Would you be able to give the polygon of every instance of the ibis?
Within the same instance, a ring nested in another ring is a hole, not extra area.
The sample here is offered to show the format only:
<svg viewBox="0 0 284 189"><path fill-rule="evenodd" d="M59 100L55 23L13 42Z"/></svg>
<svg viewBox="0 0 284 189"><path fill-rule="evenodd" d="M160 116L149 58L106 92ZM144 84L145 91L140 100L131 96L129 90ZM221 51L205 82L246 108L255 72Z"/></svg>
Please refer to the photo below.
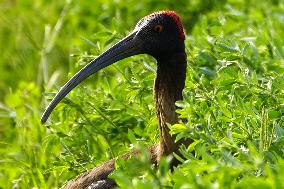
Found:
<svg viewBox="0 0 284 189"><path fill-rule="evenodd" d="M176 112L176 107L175 102L182 99L182 91L185 85L186 71L186 64L185 39L185 35L182 23L180 18L175 11L159 11L146 16L139 21L133 31L127 36L118 42L88 64L72 77L59 91L52 100L45 110L41 118L41 122L45 123L51 113L56 106L67 94L84 80L98 71L118 61L134 55L143 54L147 54L154 57L157 63L157 72L154 85L154 97L160 137L159 143L151 146L148 149L151 155L151 162L155 164L159 163L161 157L177 153L180 143L189 144L191 140L187 140L176 142L176 136L169 133L168 124L174 124L178 122L178 116ZM115 169L115 159L112 159L68 182L64 188L72 189L87 188L91 189L100 188L114 188L117 184L107 176ZM126 160L132 155L139 152L131 152L120 157Z"/></svg>

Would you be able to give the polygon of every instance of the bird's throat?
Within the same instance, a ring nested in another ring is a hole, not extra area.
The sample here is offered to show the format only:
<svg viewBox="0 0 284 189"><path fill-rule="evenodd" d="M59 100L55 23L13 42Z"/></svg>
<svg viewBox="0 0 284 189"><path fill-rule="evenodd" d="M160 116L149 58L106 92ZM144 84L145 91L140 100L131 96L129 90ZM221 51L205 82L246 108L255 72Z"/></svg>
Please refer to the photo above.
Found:
<svg viewBox="0 0 284 189"><path fill-rule="evenodd" d="M166 59L158 59L157 75L155 81L154 90L154 94L156 106L157 114L159 124L160 138L161 136L159 147L159 155L168 155L174 152L178 149L178 144L175 143L175 136L170 136L168 124L174 124L178 122L178 117L176 113L176 109L175 102L182 99L182 90L184 89L186 74L186 55L183 51L183 53L177 53Z"/></svg>

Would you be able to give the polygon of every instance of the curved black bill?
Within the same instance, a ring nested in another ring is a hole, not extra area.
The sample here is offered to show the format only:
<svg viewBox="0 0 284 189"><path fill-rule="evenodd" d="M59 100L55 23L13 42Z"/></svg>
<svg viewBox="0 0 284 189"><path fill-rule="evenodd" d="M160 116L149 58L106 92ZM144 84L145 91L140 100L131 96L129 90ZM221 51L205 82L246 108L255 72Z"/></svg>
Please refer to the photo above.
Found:
<svg viewBox="0 0 284 189"><path fill-rule="evenodd" d="M92 61L73 76L60 90L52 100L45 110L41 118L41 123L45 123L51 113L58 103L74 88L84 80L94 73L104 68L113 63L125 58L138 54L142 53L142 44L139 39L135 38L136 32L134 31L126 37L110 48L103 53L98 57Z"/></svg>

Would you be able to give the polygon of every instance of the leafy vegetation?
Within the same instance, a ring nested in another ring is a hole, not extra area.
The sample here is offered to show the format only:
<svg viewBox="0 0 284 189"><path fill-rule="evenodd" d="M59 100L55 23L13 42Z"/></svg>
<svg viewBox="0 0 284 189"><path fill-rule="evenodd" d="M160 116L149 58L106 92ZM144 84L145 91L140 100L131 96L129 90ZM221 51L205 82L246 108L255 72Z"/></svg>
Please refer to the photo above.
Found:
<svg viewBox="0 0 284 189"><path fill-rule="evenodd" d="M60 103L51 116L50 122L45 125L40 124L40 116L47 103L64 82L106 48L126 35L140 18L156 10L171 9L176 11L181 15L187 35L186 44L188 59L188 67L184 100L176 103L181 108L177 111L186 122L170 126L172 134L178 134L178 139L191 138L195 141L189 146L181 146L181 156L177 156L182 163L171 172L168 167L169 158L162 159L161 164L156 168L147 161L148 153L126 161L117 160L117 168L112 175L121 188L265 188L284 188L284 66L284 3L280 0L259 1L255 0L235 0L209 1L203 0L181 1L119 1L97 0L92 2L86 1L13 1L5 0L0 2L0 70L0 188L59 188L68 180L102 162L136 148L142 148L159 140L152 94L152 88L156 67L154 58L144 55L129 58L100 71L70 93L64 101Z"/></svg>

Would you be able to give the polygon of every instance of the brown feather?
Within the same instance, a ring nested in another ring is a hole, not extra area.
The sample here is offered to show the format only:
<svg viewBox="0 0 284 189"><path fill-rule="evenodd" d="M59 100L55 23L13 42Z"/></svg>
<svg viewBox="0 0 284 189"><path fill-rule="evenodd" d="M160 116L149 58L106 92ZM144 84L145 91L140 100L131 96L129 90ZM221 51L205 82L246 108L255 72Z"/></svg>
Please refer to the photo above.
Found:
<svg viewBox="0 0 284 189"><path fill-rule="evenodd" d="M192 140L183 141L176 143L175 140L175 136L171 136L169 132L168 124L174 124L178 122L178 117L176 113L176 109L175 102L178 100L182 100L182 91L185 85L186 69L186 53L179 53L165 60L161 59L158 60L157 76L156 77L154 87L154 95L159 126L160 136L160 141L159 143L148 148L150 155L152 164L158 164L162 156L171 155L173 152L178 153L178 146L182 143L188 145ZM116 185L114 181L108 178L108 176L115 168L115 159L112 159L89 171L68 182L64 189L77 189L86 188L90 189L101 188L101 189L114 188ZM135 156L141 152L136 150L118 157L125 160L129 159L131 156ZM178 162L174 159L170 166L176 165Z"/></svg>

